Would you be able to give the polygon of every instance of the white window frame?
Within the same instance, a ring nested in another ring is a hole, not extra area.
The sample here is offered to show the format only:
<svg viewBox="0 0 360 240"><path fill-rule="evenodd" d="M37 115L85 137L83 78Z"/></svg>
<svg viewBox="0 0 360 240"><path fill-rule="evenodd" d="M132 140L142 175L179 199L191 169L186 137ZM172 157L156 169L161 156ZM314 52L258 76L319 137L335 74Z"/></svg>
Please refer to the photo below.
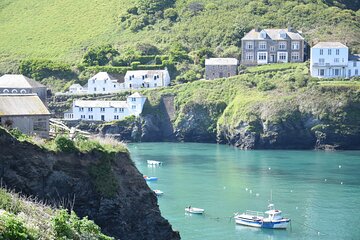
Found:
<svg viewBox="0 0 360 240"><path fill-rule="evenodd" d="M328 49L328 55L332 55L332 49Z"/></svg>
<svg viewBox="0 0 360 240"><path fill-rule="evenodd" d="M265 41L260 41L258 44L258 49L261 50L266 50L267 48L267 42Z"/></svg>
<svg viewBox="0 0 360 240"><path fill-rule="evenodd" d="M320 55L323 55L323 49L320 49Z"/></svg>
<svg viewBox="0 0 360 240"><path fill-rule="evenodd" d="M258 52L257 55L257 60L263 62L267 61L267 52Z"/></svg>
<svg viewBox="0 0 360 240"><path fill-rule="evenodd" d="M287 42L285 41L280 41L278 44L278 49L281 50L286 50L287 48Z"/></svg>
<svg viewBox="0 0 360 240"><path fill-rule="evenodd" d="M246 52L245 55L245 59L248 61L253 61L254 59L254 53L252 52Z"/></svg>
<svg viewBox="0 0 360 240"><path fill-rule="evenodd" d="M339 55L340 53L340 49L336 49L336 55Z"/></svg>
<svg viewBox="0 0 360 240"><path fill-rule="evenodd" d="M251 41L246 41L245 44L245 49L248 50L253 50L254 48L254 43Z"/></svg>
<svg viewBox="0 0 360 240"><path fill-rule="evenodd" d="M291 43L292 47L292 50L300 50L300 42L299 41L295 41Z"/></svg>
<svg viewBox="0 0 360 240"><path fill-rule="evenodd" d="M278 52L277 55L277 61L280 62L288 62L288 53L286 52Z"/></svg>
<svg viewBox="0 0 360 240"><path fill-rule="evenodd" d="M298 52L292 52L291 55L291 60L294 61L299 61L300 59L300 53Z"/></svg>

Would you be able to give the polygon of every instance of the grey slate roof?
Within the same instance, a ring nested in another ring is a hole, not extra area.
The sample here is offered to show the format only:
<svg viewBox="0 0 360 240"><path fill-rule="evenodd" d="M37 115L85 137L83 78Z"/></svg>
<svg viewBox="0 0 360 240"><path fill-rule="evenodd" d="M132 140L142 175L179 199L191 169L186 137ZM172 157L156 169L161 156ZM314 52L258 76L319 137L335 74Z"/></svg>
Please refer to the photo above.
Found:
<svg viewBox="0 0 360 240"><path fill-rule="evenodd" d="M14 94L0 94L0 116L21 116L26 115L24 116L41 115L50 115L50 113L46 107L37 95L33 94L20 94L22 95Z"/></svg>
<svg viewBox="0 0 360 240"><path fill-rule="evenodd" d="M349 56L349 60L352 61L360 61L360 54L350 54Z"/></svg>
<svg viewBox="0 0 360 240"><path fill-rule="evenodd" d="M238 60L235 58L211 58L209 59L205 59L205 65L236 65L238 64Z"/></svg>
<svg viewBox="0 0 360 240"><path fill-rule="evenodd" d="M318 43L311 48L348 48L347 46L339 42L320 42Z"/></svg>
<svg viewBox="0 0 360 240"><path fill-rule="evenodd" d="M264 39L260 37L260 33L262 30L266 32L267 34L266 40L267 39L278 40L282 40L284 39L280 37L280 33L284 31L287 35L287 37L293 40L304 40L304 39L299 32L293 31L289 32L288 29L263 29L259 31L257 31L254 29L253 29L245 35L242 39L243 40L259 40Z"/></svg>
<svg viewBox="0 0 360 240"><path fill-rule="evenodd" d="M42 84L23 75L11 74L6 74L0 77L0 88L41 88L41 87L45 88L47 86L42 85Z"/></svg>

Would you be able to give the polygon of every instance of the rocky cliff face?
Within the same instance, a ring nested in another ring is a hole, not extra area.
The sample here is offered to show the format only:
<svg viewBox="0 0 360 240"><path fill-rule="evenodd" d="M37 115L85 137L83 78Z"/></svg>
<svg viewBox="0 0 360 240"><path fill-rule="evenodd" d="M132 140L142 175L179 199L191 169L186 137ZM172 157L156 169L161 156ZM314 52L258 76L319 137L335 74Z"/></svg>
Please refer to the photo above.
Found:
<svg viewBox="0 0 360 240"><path fill-rule="evenodd" d="M278 95L268 94L265 98L246 105L237 104L236 100L228 105L224 102L189 102L184 106L176 111L173 120L161 116L167 116L168 114L165 108L159 108L158 114L151 111L146 112L125 131L115 125L111 125L101 129L101 133L105 135L117 133L123 140L136 141L163 141L167 140L193 142L214 142L233 145L242 149L327 149L360 149L360 95L358 90L346 89L309 88L302 92L288 95ZM166 127L172 124L172 128ZM130 136L138 136L137 139Z"/></svg>
<svg viewBox="0 0 360 240"><path fill-rule="evenodd" d="M101 227L103 232L118 239L136 240L143 239L165 240L180 239L179 233L173 231L168 221L161 217L156 196L149 188L127 153L118 153L109 165L104 164L104 157L102 153L97 151L86 154L78 153L55 153L44 150L27 142L19 142L0 128L0 176L4 185L26 195L32 195L51 203L73 208L80 217L87 216L92 219ZM113 194L105 193L98 189L100 185L105 188L109 178L116 183L117 188ZM110 174L105 172L110 169Z"/></svg>

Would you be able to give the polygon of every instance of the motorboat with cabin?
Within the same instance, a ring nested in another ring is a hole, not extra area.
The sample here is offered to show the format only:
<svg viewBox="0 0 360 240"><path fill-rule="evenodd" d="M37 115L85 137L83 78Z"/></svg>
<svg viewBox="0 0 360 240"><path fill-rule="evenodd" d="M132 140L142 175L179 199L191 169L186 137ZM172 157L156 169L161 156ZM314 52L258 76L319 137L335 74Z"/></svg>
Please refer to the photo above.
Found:
<svg viewBox="0 0 360 240"><path fill-rule="evenodd" d="M263 212L251 211L247 210L246 212L241 214L237 213L236 213L234 217L236 224L244 225L247 226L260 228L277 229L286 229L289 224L291 220L288 218L284 218L282 217L282 213L281 211L274 208L274 204L270 204L268 205L268 209L264 214Z"/></svg>

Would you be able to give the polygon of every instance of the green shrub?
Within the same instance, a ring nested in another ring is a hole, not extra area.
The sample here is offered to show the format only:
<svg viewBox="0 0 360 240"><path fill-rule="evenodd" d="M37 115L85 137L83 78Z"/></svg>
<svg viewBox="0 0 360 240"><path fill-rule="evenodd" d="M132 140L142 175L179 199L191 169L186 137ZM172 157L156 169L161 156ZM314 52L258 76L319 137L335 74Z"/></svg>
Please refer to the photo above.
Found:
<svg viewBox="0 0 360 240"><path fill-rule="evenodd" d="M139 65L142 64L140 62L136 61L137 62L133 62L131 63L131 67L133 70L137 70Z"/></svg>
<svg viewBox="0 0 360 240"><path fill-rule="evenodd" d="M67 64L44 59L25 59L20 62L19 70L21 74L33 78L37 80L40 80L51 76L62 79L76 79L76 74L72 71L70 66Z"/></svg>
<svg viewBox="0 0 360 240"><path fill-rule="evenodd" d="M175 22L177 20L178 16L178 15L177 11L173 8L169 8L165 10L164 13L164 18L170 19L171 21Z"/></svg>
<svg viewBox="0 0 360 240"><path fill-rule="evenodd" d="M2 213L0 216L0 239L7 240L31 240L36 239L33 232L25 227L24 223L18 219L17 219L15 215L10 213Z"/></svg>
<svg viewBox="0 0 360 240"><path fill-rule="evenodd" d="M82 62L88 66L102 66L106 65L115 57L119 55L119 52L114 48L111 45L107 44L109 45L97 46L99 47L90 48L85 54Z"/></svg>
<svg viewBox="0 0 360 240"><path fill-rule="evenodd" d="M71 140L66 136L62 135L58 135L55 139L56 150L63 152L69 152L67 153L74 152L77 150L75 145L73 141Z"/></svg>

